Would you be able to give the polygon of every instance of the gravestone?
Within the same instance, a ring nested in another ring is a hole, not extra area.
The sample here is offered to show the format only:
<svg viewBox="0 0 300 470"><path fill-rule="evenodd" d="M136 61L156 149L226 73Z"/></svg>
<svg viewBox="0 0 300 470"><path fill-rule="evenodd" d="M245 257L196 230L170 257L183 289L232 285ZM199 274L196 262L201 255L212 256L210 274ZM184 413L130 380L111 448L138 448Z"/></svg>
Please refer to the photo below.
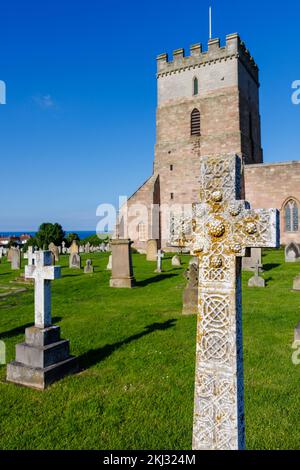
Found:
<svg viewBox="0 0 300 470"><path fill-rule="evenodd" d="M300 275L298 275L298 276L294 278L293 283L293 290L296 291L300 291Z"/></svg>
<svg viewBox="0 0 300 470"><path fill-rule="evenodd" d="M59 251L57 246L52 242L49 245L48 249L50 250L53 255L54 259L54 263L52 264L54 264L59 261Z"/></svg>
<svg viewBox="0 0 300 470"><path fill-rule="evenodd" d="M71 253L69 257L69 268L81 269L81 259L80 255L75 253Z"/></svg>
<svg viewBox="0 0 300 470"><path fill-rule="evenodd" d="M186 287L183 293L183 304L182 315L190 315L197 314L198 308L198 259L193 259L189 262L189 266L184 274L188 282Z"/></svg>
<svg viewBox="0 0 300 470"><path fill-rule="evenodd" d="M300 341L300 321L294 331L294 341Z"/></svg>
<svg viewBox="0 0 300 470"><path fill-rule="evenodd" d="M157 259L157 241L156 239L152 239L147 241L147 252L146 257L147 261L156 261Z"/></svg>
<svg viewBox="0 0 300 470"><path fill-rule="evenodd" d="M200 164L200 203L193 205L191 246L192 254L199 258L198 303L196 353L196 365L193 434L193 450L226 450L243 449L245 445L244 424L243 363L241 293L241 259L245 254L246 248L255 247L279 247L279 215L276 209L251 210L247 202L240 200L241 190L241 160L238 156L227 155L215 157L202 157ZM170 235L171 245L178 236L176 231Z"/></svg>
<svg viewBox="0 0 300 470"><path fill-rule="evenodd" d="M79 254L79 246L77 241L75 240L73 240L69 250L70 254Z"/></svg>
<svg viewBox="0 0 300 470"><path fill-rule="evenodd" d="M92 261L91 259L87 259L86 262L86 264L84 268L84 272L85 274L89 274L94 272L94 269L92 265Z"/></svg>
<svg viewBox="0 0 300 470"><path fill-rule="evenodd" d="M2 246L0 248L0 259L2 259L4 252L4 250Z"/></svg>
<svg viewBox="0 0 300 470"><path fill-rule="evenodd" d="M19 270L21 267L21 253L19 249L20 248L12 248L11 255L11 269L14 270Z"/></svg>
<svg viewBox="0 0 300 470"><path fill-rule="evenodd" d="M254 272L256 268L257 263L258 261L259 267L260 268L262 268L262 252L261 248L252 248L248 251L250 251L250 255L248 258L247 256L242 259L242 270L245 271Z"/></svg>
<svg viewBox="0 0 300 470"><path fill-rule="evenodd" d="M110 281L110 287L117 288L132 288L134 284L135 280L133 274L132 260L131 253L131 247L132 241L128 239L115 239L111 241L112 255L112 273Z"/></svg>
<svg viewBox="0 0 300 470"><path fill-rule="evenodd" d="M285 246L285 262L296 262L300 261L300 249L298 244L294 242L292 242Z"/></svg>
<svg viewBox="0 0 300 470"><path fill-rule="evenodd" d="M260 270L259 262L258 259L255 268L255 272L254 276L249 279L248 283L248 287L257 287L264 288L265 286L265 281L263 278L259 276Z"/></svg>
<svg viewBox="0 0 300 470"><path fill-rule="evenodd" d="M157 255L157 267L155 271L155 272L160 273L162 272L162 260L164 257L164 252L163 254L162 250L158 250Z"/></svg>
<svg viewBox="0 0 300 470"><path fill-rule="evenodd" d="M52 255L50 251L39 251L35 253L35 265L25 266L25 278L35 279L35 291L34 295L35 311L35 326L25 329L25 342L16 345L16 360L7 365L7 381L19 384L33 388L41 389L45 389L48 385L77 370L77 359L69 355L69 340L60 340L60 327L52 325L51 312L51 281L60 277L62 269L58 266L52 266Z"/></svg>
<svg viewBox="0 0 300 470"><path fill-rule="evenodd" d="M33 251L33 247L31 246L29 246L27 251L28 252L24 254L24 259L27 259L28 261L28 265L34 265L35 253Z"/></svg>
<svg viewBox="0 0 300 470"><path fill-rule="evenodd" d="M90 242L86 243L85 248L85 253L90 253L90 243L88 243Z"/></svg>
<svg viewBox="0 0 300 470"><path fill-rule="evenodd" d="M66 245L65 241L62 241L62 254L66 254L66 250L67 251L65 244Z"/></svg>
<svg viewBox="0 0 300 470"><path fill-rule="evenodd" d="M80 245L79 248L79 253L81 254L85 252L85 249L83 245Z"/></svg>
<svg viewBox="0 0 300 470"><path fill-rule="evenodd" d="M112 270L112 255L109 255L109 257L107 267L106 269L108 270Z"/></svg>
<svg viewBox="0 0 300 470"><path fill-rule="evenodd" d="M5 365L6 363L6 346L4 342L0 340L0 365Z"/></svg>
<svg viewBox="0 0 300 470"><path fill-rule="evenodd" d="M13 247L10 247L7 252L7 261L10 262L11 262L12 255L13 249Z"/></svg>
<svg viewBox="0 0 300 470"><path fill-rule="evenodd" d="M181 266L181 260L179 256L177 255L176 255L172 257L172 259L171 263L173 267L177 267Z"/></svg>

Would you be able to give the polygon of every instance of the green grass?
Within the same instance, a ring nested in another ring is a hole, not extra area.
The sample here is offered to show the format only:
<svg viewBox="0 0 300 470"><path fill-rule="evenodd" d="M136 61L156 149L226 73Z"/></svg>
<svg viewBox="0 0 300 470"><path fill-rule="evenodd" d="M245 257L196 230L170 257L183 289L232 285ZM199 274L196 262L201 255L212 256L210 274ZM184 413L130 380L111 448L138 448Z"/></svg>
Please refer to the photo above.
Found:
<svg viewBox="0 0 300 470"><path fill-rule="evenodd" d="M53 282L53 315L55 324L61 325L62 337L70 339L72 354L79 356L81 372L56 383L43 392L5 383L6 366L0 366L0 449L191 449L194 374L196 318L181 316L181 299L185 281L182 275L189 258L185 256L183 268L171 268L170 256L164 260L164 274L154 274L155 263L146 262L143 255L133 255L135 275L139 285L131 290L109 289L109 274L106 270L108 254L90 254L96 271L92 276L67 268L67 257L61 257L62 279ZM299 414L300 406L300 366L293 365L291 359L294 327L300 319L300 293L291 292L292 280L300 271L300 265L283 263L283 251L266 251L264 259L267 289L249 289L246 284L251 274L243 273L245 385L247 448L252 449L300 449L300 435ZM28 286L28 292L0 299L0 339L6 343L8 361L14 359L15 344L24 341L24 328L33 322L33 289ZM0 285L5 285L19 273L10 271L10 265L2 260L0 267Z"/></svg>

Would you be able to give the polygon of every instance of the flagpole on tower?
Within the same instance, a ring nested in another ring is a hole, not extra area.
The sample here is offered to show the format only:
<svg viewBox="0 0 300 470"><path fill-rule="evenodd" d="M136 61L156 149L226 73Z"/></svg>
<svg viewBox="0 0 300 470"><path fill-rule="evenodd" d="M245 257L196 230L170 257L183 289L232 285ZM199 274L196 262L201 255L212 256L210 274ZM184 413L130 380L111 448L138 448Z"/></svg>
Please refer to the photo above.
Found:
<svg viewBox="0 0 300 470"><path fill-rule="evenodd" d="M209 10L209 39L212 39L212 8L210 5Z"/></svg>

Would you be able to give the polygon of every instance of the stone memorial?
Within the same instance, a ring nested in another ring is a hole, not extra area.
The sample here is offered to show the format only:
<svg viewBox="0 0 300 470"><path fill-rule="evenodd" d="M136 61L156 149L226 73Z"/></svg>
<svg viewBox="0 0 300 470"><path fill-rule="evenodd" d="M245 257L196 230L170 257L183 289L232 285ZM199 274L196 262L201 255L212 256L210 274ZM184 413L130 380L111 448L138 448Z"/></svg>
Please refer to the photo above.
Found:
<svg viewBox="0 0 300 470"><path fill-rule="evenodd" d="M164 252L163 254L162 250L158 250L157 255L157 267L155 271L157 273L161 273L162 271L162 260L164 257Z"/></svg>
<svg viewBox="0 0 300 470"><path fill-rule="evenodd" d="M52 252L54 258L54 262L53 265L54 263L59 261L59 252L58 248L55 244L51 242L49 245L48 249Z"/></svg>
<svg viewBox="0 0 300 470"><path fill-rule="evenodd" d="M81 259L80 255L75 253L71 253L69 257L69 268L80 269L81 269Z"/></svg>
<svg viewBox="0 0 300 470"><path fill-rule="evenodd" d="M108 270L112 270L112 254L110 255L109 256L107 267L106 269Z"/></svg>
<svg viewBox="0 0 300 470"><path fill-rule="evenodd" d="M156 261L157 259L157 241L156 239L152 239L147 241L147 252L146 257L147 261Z"/></svg>
<svg viewBox="0 0 300 470"><path fill-rule="evenodd" d="M250 256L247 256L242 259L242 270L245 271L254 272L256 268L257 263L258 261L259 267L260 268L262 268L262 252L261 248L252 248L248 251L250 251Z"/></svg>
<svg viewBox="0 0 300 470"><path fill-rule="evenodd" d="M128 239L113 239L111 243L112 253L112 272L110 282L110 287L117 288L133 288L135 280L133 274L132 260L131 253L131 246L132 242Z"/></svg>
<svg viewBox="0 0 300 470"><path fill-rule="evenodd" d="M67 251L65 244L66 245L65 241L63 241L62 244L62 254L66 254L66 250Z"/></svg>
<svg viewBox="0 0 300 470"><path fill-rule="evenodd" d="M73 240L69 250L70 250L69 253L72 254L79 254L79 246L77 241L75 240Z"/></svg>
<svg viewBox="0 0 300 470"><path fill-rule="evenodd" d="M21 253L19 249L14 247L11 249L11 269L14 270L19 270L21 267Z"/></svg>
<svg viewBox="0 0 300 470"><path fill-rule="evenodd" d="M214 157L202 157L200 164L200 203L193 204L192 235L189 243L193 255L199 258L198 300L195 389L193 432L193 450L226 450L245 449L244 421L243 364L241 293L241 259L245 254L246 248L279 247L279 215L277 209L267 209L251 210L247 202L240 200L241 176L241 161L239 157L231 155ZM171 245L177 236L175 220L175 229L170 236Z"/></svg>
<svg viewBox="0 0 300 470"><path fill-rule="evenodd" d="M25 278L35 279L35 325L25 329L25 342L16 345L16 360L7 365L7 381L38 389L45 389L48 385L77 370L77 359L69 355L69 340L60 340L60 327L52 325L51 312L51 281L60 277L62 269L58 266L52 266L52 255L50 251L39 251L35 253L35 265L25 266Z"/></svg>
<svg viewBox="0 0 300 470"><path fill-rule="evenodd" d="M35 253L34 254L33 247L31 246L29 246L27 251L28 252L24 254L24 259L27 259L28 261L28 265L34 265Z"/></svg>
<svg viewBox="0 0 300 470"><path fill-rule="evenodd" d="M7 252L7 261L10 262L11 262L13 247L10 247Z"/></svg>
<svg viewBox="0 0 300 470"><path fill-rule="evenodd" d="M248 287L257 287L264 288L265 286L265 280L259 275L260 273L260 267L258 259L255 268L255 272L254 276L251 277L248 282Z"/></svg>
<svg viewBox="0 0 300 470"><path fill-rule="evenodd" d="M300 249L298 244L294 242L292 242L285 246L285 262L299 262L300 260Z"/></svg>
<svg viewBox="0 0 300 470"><path fill-rule="evenodd" d="M86 264L84 268L84 272L85 274L89 274L94 272L94 268L92 264L92 260L91 259L87 259L86 262Z"/></svg>
<svg viewBox="0 0 300 470"><path fill-rule="evenodd" d="M300 321L294 331L294 341L299 341L300 343Z"/></svg>
<svg viewBox="0 0 300 470"><path fill-rule="evenodd" d="M86 243L85 248L85 253L90 253L90 243L88 243L90 242Z"/></svg>
<svg viewBox="0 0 300 470"><path fill-rule="evenodd" d="M186 287L183 293L183 304L182 315L192 315L197 314L198 310L198 259L193 258L189 263L189 267L184 274L188 282Z"/></svg>
<svg viewBox="0 0 300 470"><path fill-rule="evenodd" d="M299 275L295 277L293 281L293 290L296 291L300 291L300 275Z"/></svg>
<svg viewBox="0 0 300 470"><path fill-rule="evenodd" d="M172 259L171 263L173 267L180 267L181 265L181 260L179 256L177 255L176 255L172 257Z"/></svg>

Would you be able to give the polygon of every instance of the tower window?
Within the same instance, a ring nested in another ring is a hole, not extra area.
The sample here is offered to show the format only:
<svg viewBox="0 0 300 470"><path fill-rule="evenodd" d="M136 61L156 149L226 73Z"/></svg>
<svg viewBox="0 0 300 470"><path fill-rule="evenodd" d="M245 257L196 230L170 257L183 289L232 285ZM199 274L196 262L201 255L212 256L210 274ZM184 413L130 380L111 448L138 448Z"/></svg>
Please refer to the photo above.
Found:
<svg viewBox="0 0 300 470"><path fill-rule="evenodd" d="M299 229L299 215L298 206L296 202L297 201L291 200L286 203L284 211L285 217L285 231L290 232L297 232Z"/></svg>
<svg viewBox="0 0 300 470"><path fill-rule="evenodd" d="M170 199L173 200L174 198L174 193L171 193L170 195Z"/></svg>
<svg viewBox="0 0 300 470"><path fill-rule="evenodd" d="M170 171L173 171L173 165L171 163L170 167Z"/></svg>
<svg viewBox="0 0 300 470"><path fill-rule="evenodd" d="M198 95L198 79L195 77L193 80L193 95Z"/></svg>
<svg viewBox="0 0 300 470"><path fill-rule="evenodd" d="M200 136L200 112L198 109L194 108L191 114L191 135L196 135Z"/></svg>

